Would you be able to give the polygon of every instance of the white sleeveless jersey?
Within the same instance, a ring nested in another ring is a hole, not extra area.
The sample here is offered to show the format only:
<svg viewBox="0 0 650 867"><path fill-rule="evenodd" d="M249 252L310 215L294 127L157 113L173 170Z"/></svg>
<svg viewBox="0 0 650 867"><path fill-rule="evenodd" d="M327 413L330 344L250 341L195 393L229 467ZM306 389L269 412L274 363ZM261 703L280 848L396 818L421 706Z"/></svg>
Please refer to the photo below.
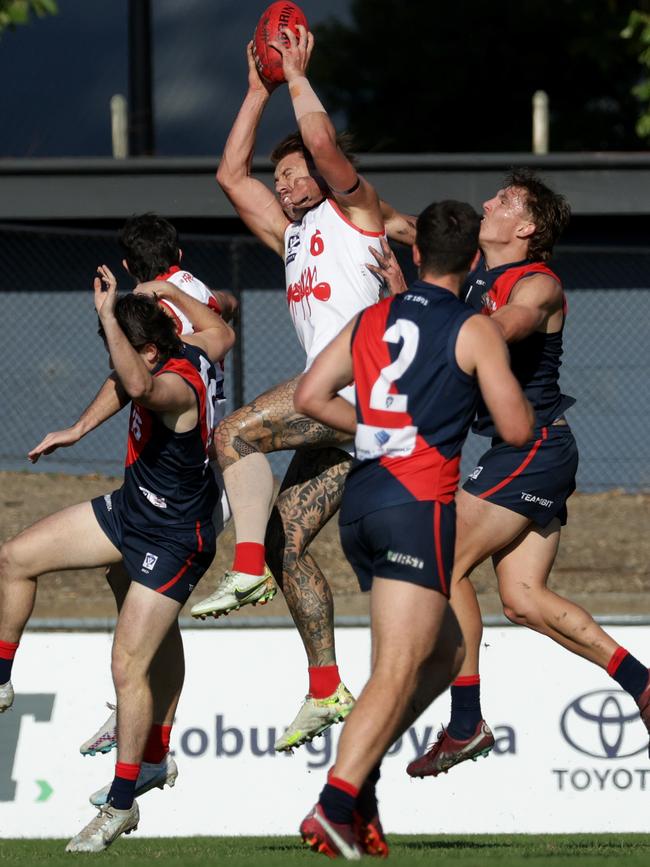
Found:
<svg viewBox="0 0 650 867"><path fill-rule="evenodd" d="M306 370L310 367L315 358L358 312L379 300L381 283L366 267L366 263L372 260L368 245L381 250L380 239L386 235L382 232L368 232L355 227L343 214L333 200L328 199L307 212L301 222L290 223L285 232L285 262L288 306L299 340L307 355Z"/></svg>
<svg viewBox="0 0 650 867"><path fill-rule="evenodd" d="M164 274L160 275L155 279L171 283L190 296L214 309L218 309L218 304L207 286L192 274L175 266ZM215 364L216 376L216 396L214 422L215 428L225 415L225 404L223 362ZM192 334L194 330L192 324L183 312L170 301L161 299L159 303L165 306L172 315L179 335Z"/></svg>

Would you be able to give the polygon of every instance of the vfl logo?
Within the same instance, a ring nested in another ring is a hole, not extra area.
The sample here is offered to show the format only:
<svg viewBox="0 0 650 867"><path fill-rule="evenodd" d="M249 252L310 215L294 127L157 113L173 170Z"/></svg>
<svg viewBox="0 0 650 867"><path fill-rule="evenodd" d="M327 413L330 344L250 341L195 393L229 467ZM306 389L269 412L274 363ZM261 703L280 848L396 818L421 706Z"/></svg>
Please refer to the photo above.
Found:
<svg viewBox="0 0 650 867"><path fill-rule="evenodd" d="M639 718L639 710L631 696L621 690L608 689L594 691L578 697L564 710L560 720L560 729L566 741L575 749L582 754L601 759L611 759L631 757L640 753L647 749L647 735Z"/></svg>
<svg viewBox="0 0 650 867"><path fill-rule="evenodd" d="M297 257L298 248L300 245L300 235L297 233L289 236L287 243L287 253L285 261L286 265L290 264Z"/></svg>
<svg viewBox="0 0 650 867"><path fill-rule="evenodd" d="M108 512L112 512L112 495L110 494L105 494L103 498L104 498L106 508Z"/></svg>
<svg viewBox="0 0 650 867"><path fill-rule="evenodd" d="M142 570L148 573L153 570L158 560L158 556L151 553L147 552L143 561Z"/></svg>
<svg viewBox="0 0 650 867"><path fill-rule="evenodd" d="M483 469L483 466L478 466L469 474L468 479L471 480L477 480L478 476L479 476Z"/></svg>

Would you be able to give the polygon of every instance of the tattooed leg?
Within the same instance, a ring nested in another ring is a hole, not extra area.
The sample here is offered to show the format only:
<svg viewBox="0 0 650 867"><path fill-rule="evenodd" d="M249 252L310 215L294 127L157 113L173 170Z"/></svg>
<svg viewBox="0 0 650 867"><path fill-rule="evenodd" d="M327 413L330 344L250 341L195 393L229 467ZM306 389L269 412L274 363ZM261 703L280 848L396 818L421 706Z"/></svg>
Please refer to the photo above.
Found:
<svg viewBox="0 0 650 867"><path fill-rule="evenodd" d="M233 516L237 542L262 543L273 496L273 479L269 464L264 455L276 451L294 449L299 447L333 445L350 439L349 435L334 430L296 412L293 405L293 394L300 377L297 376L269 390L223 420L215 431L215 443L218 461L223 471L225 484Z"/></svg>
<svg viewBox="0 0 650 867"><path fill-rule="evenodd" d="M351 456L337 448L315 449L302 449L296 453L288 469L270 517L266 535L267 562L284 593L290 612L299 631L307 654L309 665L318 667L335 664L335 655L332 594L326 579L308 549L312 541L339 508L346 476L351 464Z"/></svg>

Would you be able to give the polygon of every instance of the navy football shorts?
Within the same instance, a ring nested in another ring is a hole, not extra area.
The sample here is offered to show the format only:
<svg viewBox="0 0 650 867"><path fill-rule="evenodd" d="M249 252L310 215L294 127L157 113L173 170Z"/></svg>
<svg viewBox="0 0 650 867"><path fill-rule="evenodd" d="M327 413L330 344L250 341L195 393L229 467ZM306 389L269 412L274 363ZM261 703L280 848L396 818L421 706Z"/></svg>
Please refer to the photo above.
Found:
<svg viewBox="0 0 650 867"><path fill-rule="evenodd" d="M212 521L198 523L193 527L180 527L175 526L142 528L131 523L124 507L121 489L109 494L95 498L91 502L95 515L101 528L115 547L122 553L125 569L131 580L150 588L182 604L186 602L192 591L212 562L216 549L216 534Z"/></svg>
<svg viewBox="0 0 650 867"><path fill-rule="evenodd" d="M341 542L345 554L357 576L361 591L371 590L373 576L408 582L435 590L448 597L454 554L456 523L455 503L443 504L437 501L414 501L376 510L350 523L340 525Z"/></svg>
<svg viewBox="0 0 650 867"><path fill-rule="evenodd" d="M546 527L556 516L563 526L567 521L566 502L575 489L575 478L578 465L578 449L569 425L550 425L536 431L534 439L521 447L514 447L498 440L494 440L491 448L481 456L477 465L463 486L464 490L473 495L491 502L529 518L541 527Z"/></svg>

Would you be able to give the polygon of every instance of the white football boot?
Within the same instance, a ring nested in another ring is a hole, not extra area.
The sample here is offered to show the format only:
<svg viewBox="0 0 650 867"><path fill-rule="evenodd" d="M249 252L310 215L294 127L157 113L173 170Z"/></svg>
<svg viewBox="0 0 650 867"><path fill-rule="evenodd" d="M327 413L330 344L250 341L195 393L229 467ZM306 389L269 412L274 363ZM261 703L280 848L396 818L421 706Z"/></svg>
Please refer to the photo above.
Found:
<svg viewBox="0 0 650 867"><path fill-rule="evenodd" d="M339 684L335 692L326 698L317 699L307 694L304 702L295 718L282 735L276 742L274 746L275 751L290 751L324 732L328 728L335 723L342 722L354 707L355 699L342 682Z"/></svg>
<svg viewBox="0 0 650 867"><path fill-rule="evenodd" d="M106 849L122 834L128 834L137 829L139 821L139 808L135 800L129 810L119 810L110 805L101 806L96 817L89 822L76 836L72 838L66 847L65 852L100 852Z"/></svg>
<svg viewBox="0 0 650 867"><path fill-rule="evenodd" d="M14 699L14 692L11 681L0 685L0 714L7 710L13 705Z"/></svg>
<svg viewBox="0 0 650 867"><path fill-rule="evenodd" d="M154 788L163 789L165 785L174 787L178 774L178 768L172 756L168 754L160 763L152 763L142 762L141 767L136 783L134 796L138 797ZM92 794L89 799L92 805L100 807L107 803L112 782Z"/></svg>
<svg viewBox="0 0 650 867"><path fill-rule="evenodd" d="M107 719L91 737L81 745L79 749L81 754L93 756L97 753L107 753L117 747L117 732L116 709L115 705L108 702L105 704L111 711L110 715Z"/></svg>
<svg viewBox="0 0 650 867"><path fill-rule="evenodd" d="M192 617L204 619L208 616L217 617L235 610L246 604L264 604L272 599L276 594L278 589L270 569L265 565L263 576L234 571L226 571L219 585L211 595L194 605L191 610Z"/></svg>

